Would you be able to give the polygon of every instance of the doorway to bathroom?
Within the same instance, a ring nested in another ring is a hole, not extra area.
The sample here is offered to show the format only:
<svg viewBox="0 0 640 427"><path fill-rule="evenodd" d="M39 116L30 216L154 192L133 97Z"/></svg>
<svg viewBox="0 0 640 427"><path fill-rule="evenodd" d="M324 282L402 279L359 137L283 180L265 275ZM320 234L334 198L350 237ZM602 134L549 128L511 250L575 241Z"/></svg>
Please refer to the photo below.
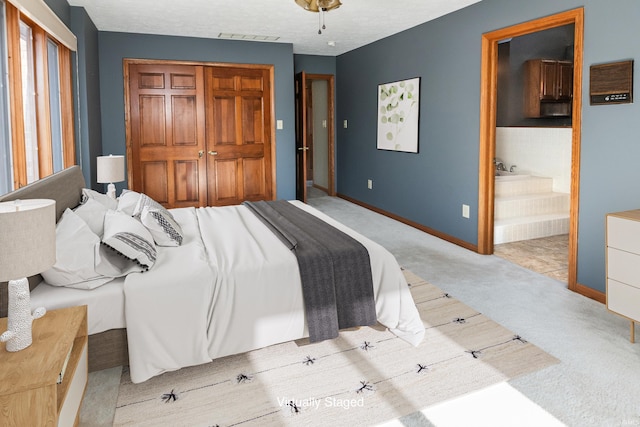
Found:
<svg viewBox="0 0 640 427"><path fill-rule="evenodd" d="M551 277L565 284L568 280L568 255L571 173L571 145L572 141L571 112L575 24L569 24L498 41L498 71L495 150L494 233L494 254L529 269Z"/></svg>
<svg viewBox="0 0 640 427"><path fill-rule="evenodd" d="M563 26L573 25L574 44L570 110L570 148L571 160L569 184L570 192L569 201L567 282L569 289L584 293L584 287L579 286L576 281L577 263L577 225L579 185L580 133L582 94L583 29L584 13L582 8L576 9L484 34L482 39L481 103L480 132L479 197L478 252L484 254L494 254L494 214L496 190L496 152L498 96L498 71L499 67L498 54L501 42L522 36ZM512 165L507 165L504 172L508 172ZM513 171L517 174L520 164Z"/></svg>

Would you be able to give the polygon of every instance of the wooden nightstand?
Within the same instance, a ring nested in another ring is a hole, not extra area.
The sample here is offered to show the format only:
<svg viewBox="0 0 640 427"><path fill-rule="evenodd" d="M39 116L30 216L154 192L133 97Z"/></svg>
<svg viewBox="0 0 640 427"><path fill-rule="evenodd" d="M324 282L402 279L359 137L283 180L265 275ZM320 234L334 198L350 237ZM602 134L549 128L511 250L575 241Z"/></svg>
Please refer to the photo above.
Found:
<svg viewBox="0 0 640 427"><path fill-rule="evenodd" d="M0 349L0 425L13 426L34 426L55 425L62 426L77 425L79 420L79 411L86 387L88 375L87 350L88 346L87 329L87 306L80 306L50 311L43 317L33 321L33 345L16 353L7 352L4 345ZM8 320L3 317L0 321L0 331L6 330ZM57 384L59 375L70 353L61 383Z"/></svg>

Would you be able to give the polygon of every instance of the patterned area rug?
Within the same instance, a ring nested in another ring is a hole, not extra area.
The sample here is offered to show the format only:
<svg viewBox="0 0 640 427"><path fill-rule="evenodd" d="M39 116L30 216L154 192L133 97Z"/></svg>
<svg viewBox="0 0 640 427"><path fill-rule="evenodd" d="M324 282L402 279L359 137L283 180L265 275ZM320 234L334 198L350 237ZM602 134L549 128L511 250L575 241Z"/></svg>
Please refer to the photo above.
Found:
<svg viewBox="0 0 640 427"><path fill-rule="evenodd" d="M123 371L114 425L229 426L269 425L278 426L327 425L369 426L403 416L429 406L554 364L557 360L515 333L508 330L408 271L404 272L426 328L426 338L416 349L382 328L364 328L342 331L339 338L314 344L301 340L215 360L211 363L164 374L140 384L131 384L127 371Z"/></svg>

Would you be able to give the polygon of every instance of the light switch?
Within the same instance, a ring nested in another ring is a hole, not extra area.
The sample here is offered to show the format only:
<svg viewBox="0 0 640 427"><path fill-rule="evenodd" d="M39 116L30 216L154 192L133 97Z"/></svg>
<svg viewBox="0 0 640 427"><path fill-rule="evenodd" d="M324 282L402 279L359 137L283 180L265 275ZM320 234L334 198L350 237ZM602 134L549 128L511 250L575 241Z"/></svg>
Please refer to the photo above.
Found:
<svg viewBox="0 0 640 427"><path fill-rule="evenodd" d="M343 128L347 129L348 128L348 124L347 120L343 120Z"/></svg>
<svg viewBox="0 0 640 427"><path fill-rule="evenodd" d="M322 126L323 128L327 128L327 120L325 119L326 120L322 120Z"/></svg>
<svg viewBox="0 0 640 427"><path fill-rule="evenodd" d="M282 130L283 128L283 120L277 120L277 128L278 130Z"/></svg>

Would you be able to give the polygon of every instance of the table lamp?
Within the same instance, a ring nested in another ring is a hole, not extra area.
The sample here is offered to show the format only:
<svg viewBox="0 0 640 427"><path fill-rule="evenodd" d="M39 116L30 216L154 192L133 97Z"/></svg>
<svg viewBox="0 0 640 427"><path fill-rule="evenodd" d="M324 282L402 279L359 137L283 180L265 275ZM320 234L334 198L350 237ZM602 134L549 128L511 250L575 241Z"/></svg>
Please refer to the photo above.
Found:
<svg viewBox="0 0 640 427"><path fill-rule="evenodd" d="M56 261L56 218L55 201L47 199L28 199L0 203L0 282L8 281L8 315L7 324L8 330L0 335L0 342L6 342L6 350L10 352L19 351L30 346L32 342L32 321L43 316L46 311L42 306L31 313L29 282L27 277L40 273L54 265Z"/></svg>
<svg viewBox="0 0 640 427"><path fill-rule="evenodd" d="M107 192L108 196L114 199L116 198L116 191L114 183L124 181L125 177L124 168L124 155L110 155L108 156L101 156L97 157L97 183L108 183Z"/></svg>

